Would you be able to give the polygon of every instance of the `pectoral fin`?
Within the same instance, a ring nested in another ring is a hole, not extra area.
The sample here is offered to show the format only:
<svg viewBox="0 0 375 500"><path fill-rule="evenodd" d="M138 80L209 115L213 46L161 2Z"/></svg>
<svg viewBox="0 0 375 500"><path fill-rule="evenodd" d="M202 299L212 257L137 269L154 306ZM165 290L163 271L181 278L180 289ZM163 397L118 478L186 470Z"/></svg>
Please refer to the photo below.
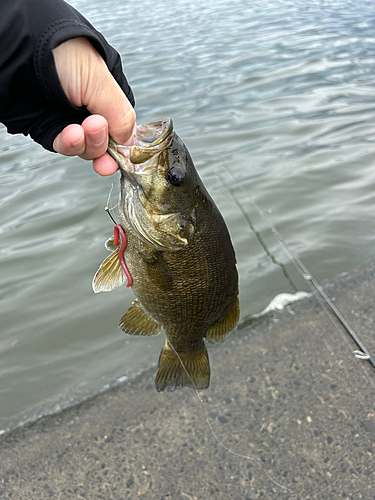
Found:
<svg viewBox="0 0 375 500"><path fill-rule="evenodd" d="M205 336L208 342L212 343L217 342L224 340L237 324L239 317L239 301L237 296L236 301L227 315L212 325L208 330Z"/></svg>
<svg viewBox="0 0 375 500"><path fill-rule="evenodd" d="M142 309L139 302L136 300L121 319L120 323L119 325L124 332L131 335L142 335L147 336L156 335L160 334L161 326Z"/></svg>
<svg viewBox="0 0 375 500"><path fill-rule="evenodd" d="M206 347L203 345L202 349L188 353L178 353L178 357L167 341L166 342L160 354L158 370L156 375L155 384L157 391L161 392L165 390L172 391L179 387L185 386L198 389L205 389L209 387L210 373L209 361Z"/></svg>
<svg viewBox="0 0 375 500"><path fill-rule="evenodd" d="M119 287L125 284L127 280L120 263L118 255L118 248L110 254L103 262L96 273L93 279L92 286L94 293L107 292Z"/></svg>

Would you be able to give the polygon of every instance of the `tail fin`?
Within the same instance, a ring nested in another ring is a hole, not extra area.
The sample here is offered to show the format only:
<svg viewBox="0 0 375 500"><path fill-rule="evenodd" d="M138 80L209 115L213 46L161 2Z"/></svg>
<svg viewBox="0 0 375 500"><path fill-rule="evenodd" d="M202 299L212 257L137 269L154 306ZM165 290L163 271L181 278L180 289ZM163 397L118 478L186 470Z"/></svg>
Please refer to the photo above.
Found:
<svg viewBox="0 0 375 500"><path fill-rule="evenodd" d="M210 371L208 355L205 345L199 351L195 351L188 353L176 353L166 340L166 342L160 354L158 370L156 375L155 384L157 391L161 392L165 390L172 391L180 387L188 387L200 389L204 389L208 388L210 379Z"/></svg>

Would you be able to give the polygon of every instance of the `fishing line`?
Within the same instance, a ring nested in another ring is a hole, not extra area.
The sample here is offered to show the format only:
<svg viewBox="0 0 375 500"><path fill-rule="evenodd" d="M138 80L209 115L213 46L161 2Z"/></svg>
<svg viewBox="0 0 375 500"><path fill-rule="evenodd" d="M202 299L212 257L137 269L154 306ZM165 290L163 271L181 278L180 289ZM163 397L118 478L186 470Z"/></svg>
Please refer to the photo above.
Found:
<svg viewBox="0 0 375 500"><path fill-rule="evenodd" d="M219 173L218 175L224 187L226 187L230 192L236 204L242 213L250 228L256 236L260 244L263 248L267 255L273 263L281 268L284 275L287 280L295 292L296 293L300 290L293 281L286 268L284 264L278 260L268 247L260 233L255 227L252 221L242 205L239 201L234 191L230 187L226 185Z"/></svg>
<svg viewBox="0 0 375 500"><path fill-rule="evenodd" d="M107 213L115 225L116 227L117 223L116 221L110 212L110 209L108 207L104 207L106 208L104 209Z"/></svg>
<svg viewBox="0 0 375 500"><path fill-rule="evenodd" d="M308 284L314 295L329 318L334 327L349 349L353 353L355 358L362 360L369 360L374 367L374 361L369 354L367 350L355 333L348 324L329 298L298 257L291 249L282 236L270 222L258 205L253 201L249 195L245 193L250 202L252 203L262 217L264 221L275 235L284 248L284 249L289 256L292 262ZM353 336L361 343L356 345L362 349L353 350L347 338L338 327L337 320L339 320L343 326L351 331ZM251 220L234 191L231 187L226 186L230 192L236 204L244 215L250 226L257 236L260 242L257 231L254 231L254 227ZM327 341L322 337L323 342L338 366L340 366L339 362L334 354L333 350ZM371 385L375 390L375 384L371 379L364 365L360 364L362 370ZM359 392L349 377L348 380L355 392ZM275 259L271 259L274 263L278 263ZM327 307L327 302L332 308ZM282 268L286 268L280 263ZM287 278L290 283L292 281ZM285 271L284 274L287 277Z"/></svg>
<svg viewBox="0 0 375 500"><path fill-rule="evenodd" d="M340 334L356 359L367 360L375 369L375 360L371 355L361 340L348 323L340 312L336 307L310 272L291 248L277 229L271 223L263 211L246 191L245 193L246 197L256 210L264 222L274 235L284 249L297 270L308 284L321 305L334 324L336 329ZM338 320L347 332L358 348L354 352L343 335L341 331L337 326L333 318ZM232 189L228 188L234 198L237 205L241 207L242 214L245 212L240 201ZM228 168L221 162L226 171L230 174L233 180L238 184L238 180ZM371 380L371 384L375 387Z"/></svg>
<svg viewBox="0 0 375 500"><path fill-rule="evenodd" d="M203 408L208 426L212 435L219 445L229 453L239 458L254 462L273 484L285 491L295 496L298 500L302 500L294 491L277 482L264 468L261 463L253 457L235 452L226 446L223 441L221 441L213 429L208 412L207 405L200 395L196 385L187 370L180 356L172 344L168 341L169 344L174 352L187 376L190 380L192 384L199 401ZM285 276L288 280L294 290L297 292L298 289L289 276L283 264L276 259L268 249L268 248L258 232L256 232L247 216L247 215L244 211L243 213L250 226L257 235L260 242L267 254L274 263L282 267ZM114 185L112 184L109 193L105 210L115 225L117 227L117 223L110 211L114 209L118 204L111 208L109 207L111 195L113 190Z"/></svg>
<svg viewBox="0 0 375 500"><path fill-rule="evenodd" d="M116 203L113 207L109 207L111 195L114 187L114 185L112 182L111 186L107 200L107 204L106 205L105 210L111 218L115 223L116 225L116 223L114 220L114 219L110 213L110 211L115 209L117 207L118 203L117 201Z"/></svg>
<svg viewBox="0 0 375 500"><path fill-rule="evenodd" d="M205 403L198 391L197 387L192 378L188 372L181 358L176 350L168 339L168 343L174 352L187 376L191 382L193 386L195 392L203 408L205 415L206 421L211 432L214 438L220 446L224 449L229 453L237 457L245 459L249 461L256 463L263 473L267 476L270 481L283 490L292 494L299 500L302 500L296 492L284 486L276 481L254 457L249 456L238 453L232 450L225 445L223 441L221 441L213 429L210 421L207 407L207 403Z"/></svg>

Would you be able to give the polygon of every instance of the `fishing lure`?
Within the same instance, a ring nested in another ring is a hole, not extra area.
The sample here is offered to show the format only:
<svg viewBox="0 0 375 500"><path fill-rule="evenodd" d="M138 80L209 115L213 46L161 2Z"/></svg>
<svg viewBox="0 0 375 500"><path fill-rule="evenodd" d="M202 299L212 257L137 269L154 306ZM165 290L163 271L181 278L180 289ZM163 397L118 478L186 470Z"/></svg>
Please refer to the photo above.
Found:
<svg viewBox="0 0 375 500"><path fill-rule="evenodd" d="M119 250L118 254L120 263L123 270L127 278L127 282L126 286L128 287L132 286L133 280L125 261L124 256L124 252L127 244L127 240L125 232L120 224L117 224L110 212L108 207L104 208L114 223L115 224L114 229L114 245L119 246Z"/></svg>

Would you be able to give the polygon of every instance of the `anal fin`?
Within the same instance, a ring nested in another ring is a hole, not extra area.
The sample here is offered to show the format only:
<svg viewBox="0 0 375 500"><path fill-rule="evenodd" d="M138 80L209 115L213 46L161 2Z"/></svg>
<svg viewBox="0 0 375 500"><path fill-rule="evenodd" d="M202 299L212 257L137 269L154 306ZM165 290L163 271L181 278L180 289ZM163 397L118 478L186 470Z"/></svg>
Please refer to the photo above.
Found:
<svg viewBox="0 0 375 500"><path fill-rule="evenodd" d="M236 301L227 315L222 318L218 321L211 325L207 332L205 336L206 340L211 343L223 341L235 327L239 319L239 300L237 295Z"/></svg>
<svg viewBox="0 0 375 500"><path fill-rule="evenodd" d="M187 353L176 353L166 341L160 355L158 369L155 380L155 385L158 392L166 391L172 391L177 388L186 386L197 389L204 389L208 388L210 379L210 371L208 355L205 345L200 350Z"/></svg>
<svg viewBox="0 0 375 500"><path fill-rule="evenodd" d="M156 335L160 334L161 326L143 310L139 302L135 300L132 305L127 311L123 317L122 317L119 325L124 332L131 335L138 335L149 336Z"/></svg>

